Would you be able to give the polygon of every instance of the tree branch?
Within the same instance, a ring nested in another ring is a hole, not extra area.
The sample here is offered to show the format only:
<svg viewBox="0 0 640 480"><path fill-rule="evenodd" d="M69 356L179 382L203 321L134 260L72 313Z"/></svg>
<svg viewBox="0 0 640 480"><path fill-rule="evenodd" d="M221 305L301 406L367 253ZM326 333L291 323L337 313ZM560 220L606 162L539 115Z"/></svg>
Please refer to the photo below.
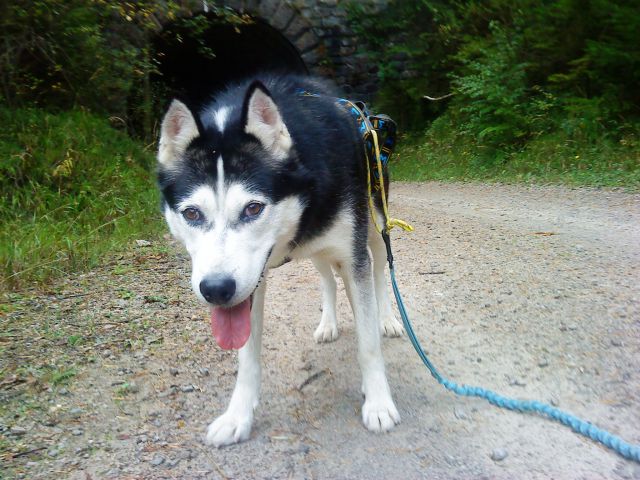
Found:
<svg viewBox="0 0 640 480"><path fill-rule="evenodd" d="M433 97L426 95L425 95L422 97L430 101L438 101L446 99L455 95L455 92L454 92L438 97Z"/></svg>

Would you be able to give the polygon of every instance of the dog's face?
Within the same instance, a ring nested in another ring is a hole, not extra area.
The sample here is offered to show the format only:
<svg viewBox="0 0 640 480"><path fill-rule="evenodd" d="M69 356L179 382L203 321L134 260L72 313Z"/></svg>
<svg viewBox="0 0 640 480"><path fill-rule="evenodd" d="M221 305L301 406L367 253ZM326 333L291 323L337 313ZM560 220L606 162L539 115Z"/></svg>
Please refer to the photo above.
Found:
<svg viewBox="0 0 640 480"><path fill-rule="evenodd" d="M192 287L198 298L209 304L222 320L230 321L242 317L242 326L226 332L241 338L226 343L227 348L238 348L248 337L246 330L252 295L270 261L281 255L295 236L303 207L302 201L286 184L288 175L297 170L298 164L288 130L275 103L261 84L253 84L237 105L224 106L204 113L200 127L189 109L179 101L174 100L163 120L158 156L160 184L164 199L164 214L172 234L184 244L192 259Z"/></svg>

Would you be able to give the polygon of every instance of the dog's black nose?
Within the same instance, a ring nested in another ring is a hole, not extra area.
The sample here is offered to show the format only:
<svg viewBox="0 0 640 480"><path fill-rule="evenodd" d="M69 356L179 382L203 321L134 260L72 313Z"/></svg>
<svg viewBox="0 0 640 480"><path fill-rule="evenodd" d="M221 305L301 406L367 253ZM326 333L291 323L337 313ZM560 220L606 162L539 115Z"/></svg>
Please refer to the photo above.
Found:
<svg viewBox="0 0 640 480"><path fill-rule="evenodd" d="M222 305L227 303L233 296L236 290L236 284L234 279L230 277L206 277L201 281L199 286L201 294L210 303L216 305Z"/></svg>

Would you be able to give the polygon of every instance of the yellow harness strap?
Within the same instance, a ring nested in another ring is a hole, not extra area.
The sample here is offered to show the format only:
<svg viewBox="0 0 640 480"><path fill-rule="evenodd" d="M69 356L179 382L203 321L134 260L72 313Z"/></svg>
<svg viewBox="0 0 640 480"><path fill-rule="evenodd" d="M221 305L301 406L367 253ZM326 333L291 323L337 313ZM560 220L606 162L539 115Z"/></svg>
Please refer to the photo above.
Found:
<svg viewBox="0 0 640 480"><path fill-rule="evenodd" d="M387 200L384 185L383 167L380 155L380 150L377 133L362 110L350 101L347 101L351 107L357 110L362 119L366 129L363 140L367 170L367 178L368 198L371 217L374 225L378 233L382 234L384 230L387 234L393 227L397 226L406 231L410 232L414 230L410 224L402 220L389 217ZM373 142L373 150L375 154L375 162L378 175L379 187L381 196L383 213L385 220L385 224L383 228L379 226L375 213L375 207L373 198L371 176L371 161L369 149L367 147L367 141L370 136Z"/></svg>

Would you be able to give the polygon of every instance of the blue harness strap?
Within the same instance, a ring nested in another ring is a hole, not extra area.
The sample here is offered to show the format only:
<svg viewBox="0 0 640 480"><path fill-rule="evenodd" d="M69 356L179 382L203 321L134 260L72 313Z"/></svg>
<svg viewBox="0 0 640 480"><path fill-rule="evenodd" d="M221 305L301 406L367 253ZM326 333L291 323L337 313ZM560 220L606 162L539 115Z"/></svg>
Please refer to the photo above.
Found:
<svg viewBox="0 0 640 480"><path fill-rule="evenodd" d="M370 136L367 127L367 121L372 129L375 130L378 137L380 153L379 157L383 168L383 175L386 180L388 176L387 169L388 163L396 144L396 135L397 129L395 121L388 116L383 114L372 114L365 103L360 101L352 101L342 98L335 98L336 102L348 111L356 123L358 130L364 141L365 147L368 152L367 157L371 163L376 160L374 142ZM373 179L372 185L375 190L380 190L382 182L379 181L379 172L377 168L371 168ZM309 97L320 97L322 96L302 89L297 90L298 95Z"/></svg>

